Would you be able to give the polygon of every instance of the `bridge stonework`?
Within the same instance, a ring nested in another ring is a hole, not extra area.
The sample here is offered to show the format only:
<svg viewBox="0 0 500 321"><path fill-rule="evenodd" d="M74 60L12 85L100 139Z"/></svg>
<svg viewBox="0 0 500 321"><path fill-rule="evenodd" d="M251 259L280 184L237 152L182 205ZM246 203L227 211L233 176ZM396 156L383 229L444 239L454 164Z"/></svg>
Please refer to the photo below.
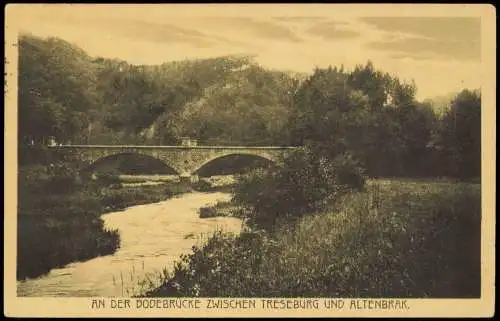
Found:
<svg viewBox="0 0 500 321"><path fill-rule="evenodd" d="M53 146L50 148L61 154L64 160L70 162L77 163L80 170L87 168L105 158L127 154L132 154L148 156L159 160L182 176L190 176L202 167L212 161L221 157L232 155L249 155L263 158L280 165L283 156L290 152L295 147L284 147L266 146L262 147L230 146L195 146L191 147L177 146L139 146L89 145L64 145L62 146Z"/></svg>

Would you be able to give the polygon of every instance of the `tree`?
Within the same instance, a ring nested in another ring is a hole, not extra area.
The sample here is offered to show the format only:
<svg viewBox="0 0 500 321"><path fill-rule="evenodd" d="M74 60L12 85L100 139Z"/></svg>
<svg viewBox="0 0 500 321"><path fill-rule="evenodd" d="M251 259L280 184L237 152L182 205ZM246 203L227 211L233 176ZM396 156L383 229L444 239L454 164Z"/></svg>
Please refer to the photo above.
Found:
<svg viewBox="0 0 500 321"><path fill-rule="evenodd" d="M457 94L454 100L452 101L450 110L446 112L441 122L440 139L440 145L445 163L446 174L456 177L464 179L480 177L481 173L481 94L479 90L471 90L465 89Z"/></svg>
<svg viewBox="0 0 500 321"><path fill-rule="evenodd" d="M56 38L41 39L28 35L20 35L19 40L19 88L18 92L19 112L19 134L21 138L25 136L30 137L39 143L48 136L52 136L61 141L81 138L81 129L87 126L93 114L89 111L96 108L96 97L94 71L90 63L90 57L78 47Z"/></svg>
<svg viewBox="0 0 500 321"><path fill-rule="evenodd" d="M317 69L301 86L294 96L289 126L291 130L291 143L295 145L306 145L321 154L332 159L337 155L350 151L366 168L370 176L408 176L423 175L424 166L416 160L426 159L428 152L428 145L435 122L434 114L427 106L419 103L414 98L416 90L414 83L405 83L395 77L377 70L370 61L364 66L357 66L350 72L337 68Z"/></svg>

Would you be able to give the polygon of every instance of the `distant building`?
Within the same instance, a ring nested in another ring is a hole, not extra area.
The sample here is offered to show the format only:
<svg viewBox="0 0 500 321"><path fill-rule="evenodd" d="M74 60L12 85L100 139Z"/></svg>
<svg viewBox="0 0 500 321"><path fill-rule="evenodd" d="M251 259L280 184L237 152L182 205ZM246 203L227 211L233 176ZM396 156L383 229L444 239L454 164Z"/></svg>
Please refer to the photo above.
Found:
<svg viewBox="0 0 500 321"><path fill-rule="evenodd" d="M188 137L183 137L182 136L181 141L182 139L181 146L190 147L197 146L197 140L191 139Z"/></svg>
<svg viewBox="0 0 500 321"><path fill-rule="evenodd" d="M56 146L57 144L55 138L56 137L50 136L48 139L48 146Z"/></svg>

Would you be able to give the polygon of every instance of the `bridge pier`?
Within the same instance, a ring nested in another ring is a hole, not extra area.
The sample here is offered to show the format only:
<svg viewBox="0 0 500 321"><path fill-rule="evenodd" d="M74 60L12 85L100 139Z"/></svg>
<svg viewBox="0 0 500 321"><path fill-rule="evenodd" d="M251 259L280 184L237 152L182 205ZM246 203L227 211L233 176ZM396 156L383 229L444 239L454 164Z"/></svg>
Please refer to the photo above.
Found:
<svg viewBox="0 0 500 321"><path fill-rule="evenodd" d="M191 181L191 175L188 173L184 173L180 175L179 174L180 183L183 184L189 184Z"/></svg>
<svg viewBox="0 0 500 321"><path fill-rule="evenodd" d="M189 185L195 183L197 183L199 180L199 176L195 174L186 173L182 173L184 174L179 175L181 185L182 184L184 184Z"/></svg>

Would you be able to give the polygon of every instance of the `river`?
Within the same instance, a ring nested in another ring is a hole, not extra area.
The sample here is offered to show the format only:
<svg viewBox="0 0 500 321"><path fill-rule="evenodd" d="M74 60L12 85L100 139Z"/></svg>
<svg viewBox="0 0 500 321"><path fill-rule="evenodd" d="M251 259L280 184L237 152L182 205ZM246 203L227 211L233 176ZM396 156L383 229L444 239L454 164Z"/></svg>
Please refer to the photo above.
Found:
<svg viewBox="0 0 500 321"><path fill-rule="evenodd" d="M19 281L17 286L18 296L56 297L125 296L137 295L141 290L139 282L147 276L156 275L165 268L172 269L181 254L191 252L191 247L202 242L213 232L219 229L236 233L241 230L242 223L240 219L227 217L205 218L199 218L199 208L220 201L227 201L232 196L228 193L208 193L194 192L180 195L166 201L150 204L131 207L119 212L104 214L102 217L107 227L119 230L121 238L121 246L114 254L95 258L84 262L71 263L64 267L51 270L48 274L39 278ZM159 277L152 277L156 282Z"/></svg>

